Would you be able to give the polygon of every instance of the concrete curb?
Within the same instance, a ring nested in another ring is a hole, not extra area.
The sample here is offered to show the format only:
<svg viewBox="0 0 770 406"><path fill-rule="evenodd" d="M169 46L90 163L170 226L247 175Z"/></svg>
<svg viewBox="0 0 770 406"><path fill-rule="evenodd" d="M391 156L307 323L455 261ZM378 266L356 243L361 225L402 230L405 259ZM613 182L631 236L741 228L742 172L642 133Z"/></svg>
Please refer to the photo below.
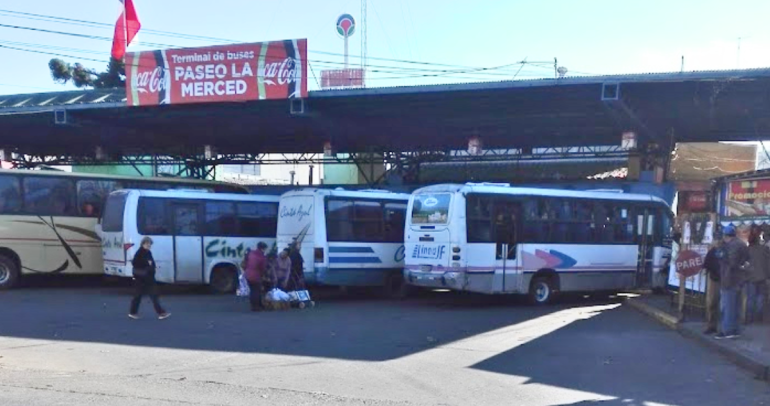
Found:
<svg viewBox="0 0 770 406"><path fill-rule="evenodd" d="M649 305L638 299L631 298L625 301L627 304L638 311L649 316L670 328L676 330L678 329L680 323L678 318L662 310Z"/></svg>
<svg viewBox="0 0 770 406"><path fill-rule="evenodd" d="M717 352L726 358L731 362L753 374L757 379L761 379L765 381L770 381L770 366L754 359L751 354L745 351L731 347L724 342L716 340L711 335L705 335L695 327L682 324L678 318L662 310L649 305L645 303L641 300L632 298L625 301L629 306L642 313L656 320L662 324L676 331L685 337L692 339L700 344Z"/></svg>

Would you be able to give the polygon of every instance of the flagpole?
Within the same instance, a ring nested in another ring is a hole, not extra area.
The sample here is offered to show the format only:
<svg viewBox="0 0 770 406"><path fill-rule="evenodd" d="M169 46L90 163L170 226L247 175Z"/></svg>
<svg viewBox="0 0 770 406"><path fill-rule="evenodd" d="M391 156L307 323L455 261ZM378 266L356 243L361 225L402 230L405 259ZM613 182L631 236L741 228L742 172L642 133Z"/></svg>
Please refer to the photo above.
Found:
<svg viewBox="0 0 770 406"><path fill-rule="evenodd" d="M121 15L122 15L123 20L124 40L124 54L121 60L125 60L125 53L127 53L128 42L127 33L128 33L127 28L126 4L126 0L122 0L121 2L123 6L123 11Z"/></svg>

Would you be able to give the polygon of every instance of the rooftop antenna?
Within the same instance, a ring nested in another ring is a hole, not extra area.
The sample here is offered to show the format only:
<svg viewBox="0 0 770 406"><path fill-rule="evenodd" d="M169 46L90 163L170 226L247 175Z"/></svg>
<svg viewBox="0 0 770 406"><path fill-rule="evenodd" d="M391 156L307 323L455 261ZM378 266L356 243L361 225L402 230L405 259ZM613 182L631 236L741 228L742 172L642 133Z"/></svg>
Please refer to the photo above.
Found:
<svg viewBox="0 0 770 406"><path fill-rule="evenodd" d="M748 37L738 37L737 40L737 45L736 64L736 68L739 69L740 69L740 59L741 45L742 39L746 38L750 38Z"/></svg>

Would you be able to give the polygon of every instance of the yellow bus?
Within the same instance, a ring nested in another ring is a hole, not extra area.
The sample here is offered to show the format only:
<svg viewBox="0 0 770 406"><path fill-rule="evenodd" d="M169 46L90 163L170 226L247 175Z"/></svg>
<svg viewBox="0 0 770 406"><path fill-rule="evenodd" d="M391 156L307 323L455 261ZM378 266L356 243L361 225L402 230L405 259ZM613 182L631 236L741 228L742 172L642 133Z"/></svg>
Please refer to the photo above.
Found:
<svg viewBox="0 0 770 406"><path fill-rule="evenodd" d="M121 189L142 189L157 190L180 189L207 190L211 192L248 193L246 189L238 185L202 180L162 177L137 177L73 173L54 170L0 170L0 289L8 289L17 285L24 274L102 274L104 271L101 240L95 230L106 199L110 192Z"/></svg>

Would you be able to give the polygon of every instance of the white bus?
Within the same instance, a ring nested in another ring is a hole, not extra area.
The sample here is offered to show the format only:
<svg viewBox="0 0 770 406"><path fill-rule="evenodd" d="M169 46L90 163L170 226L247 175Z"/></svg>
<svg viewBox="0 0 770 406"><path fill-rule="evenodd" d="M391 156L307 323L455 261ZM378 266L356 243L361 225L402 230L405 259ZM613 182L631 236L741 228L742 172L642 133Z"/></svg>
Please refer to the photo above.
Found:
<svg viewBox="0 0 770 406"><path fill-rule="evenodd" d="M534 303L549 303L557 292L618 291L638 287L665 287L665 276L660 272L666 257L670 252L671 210L663 200L646 195L600 192L584 192L514 187L498 184L469 184L464 185L446 184L426 187L416 190L410 200L405 237L406 253L404 276L408 283L419 287L438 288L493 294L528 294Z"/></svg>
<svg viewBox="0 0 770 406"><path fill-rule="evenodd" d="M284 248L296 240L301 242L301 253L305 262L304 270L308 284L343 286L384 286L387 290L400 285L403 267L404 251L403 241L406 209L409 195L376 190L350 191L339 189L318 189L308 188L284 193L280 201L277 238L278 248Z"/></svg>
<svg viewBox="0 0 770 406"><path fill-rule="evenodd" d="M186 191L123 190L114 192L109 195L100 227L103 246L104 274L115 276L132 277L131 260L138 249L140 240L147 235L155 241L152 250L157 265L156 281L172 284L207 284L217 293L233 292L237 284L237 273L241 262L249 249L254 249L259 241L263 241L270 246L275 243L278 196L226 194Z"/></svg>
<svg viewBox="0 0 770 406"><path fill-rule="evenodd" d="M112 191L125 188L168 189L180 187L218 192L247 193L246 189L240 186L223 183L190 179L137 177L74 173L52 170L0 170L0 289L8 289L17 285L24 274L101 274L103 270L100 240L95 228L107 195Z"/></svg>

